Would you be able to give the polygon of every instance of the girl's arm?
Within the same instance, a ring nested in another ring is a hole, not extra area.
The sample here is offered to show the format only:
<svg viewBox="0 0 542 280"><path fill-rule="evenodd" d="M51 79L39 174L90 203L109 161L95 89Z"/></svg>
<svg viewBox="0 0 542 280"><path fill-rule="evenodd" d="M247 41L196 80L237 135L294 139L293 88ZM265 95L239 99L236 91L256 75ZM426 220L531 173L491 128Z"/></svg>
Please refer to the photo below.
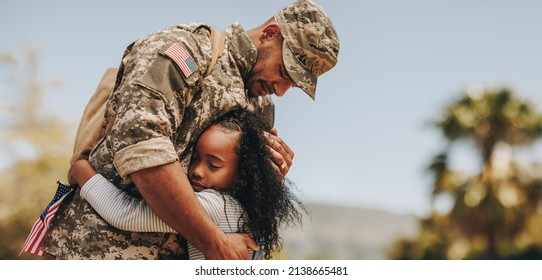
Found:
<svg viewBox="0 0 542 280"><path fill-rule="evenodd" d="M131 196L125 192L119 189L101 175L97 173L89 180L84 185L81 190L81 196L89 202L96 211L101 216L109 223L113 226L122 230L138 232L162 232L177 233L174 230L156 216L144 200L139 200Z"/></svg>
<svg viewBox="0 0 542 280"><path fill-rule="evenodd" d="M160 219L144 201L133 197L116 187L101 175L97 174L85 183L81 190L81 196L89 202L96 211L109 223L113 226L125 231L144 232L169 232L173 233L177 232ZM221 196L215 191L203 191L195 194L200 203L214 222L218 224L224 214L224 201Z"/></svg>
<svg viewBox="0 0 542 280"><path fill-rule="evenodd" d="M72 164L68 173L68 181L71 186L75 186L77 185L82 186L92 177L97 174L96 172L88 160L77 160Z"/></svg>
<svg viewBox="0 0 542 280"><path fill-rule="evenodd" d="M177 232L156 216L152 210L144 201L133 197L116 187L101 175L96 173L88 161L82 160L74 163L69 173L69 177L77 184L81 186L81 196L88 201L100 216L113 226L125 231L144 232ZM202 191L204 192L195 193L200 203L214 222L218 224L224 213L224 201L220 195L215 191Z"/></svg>

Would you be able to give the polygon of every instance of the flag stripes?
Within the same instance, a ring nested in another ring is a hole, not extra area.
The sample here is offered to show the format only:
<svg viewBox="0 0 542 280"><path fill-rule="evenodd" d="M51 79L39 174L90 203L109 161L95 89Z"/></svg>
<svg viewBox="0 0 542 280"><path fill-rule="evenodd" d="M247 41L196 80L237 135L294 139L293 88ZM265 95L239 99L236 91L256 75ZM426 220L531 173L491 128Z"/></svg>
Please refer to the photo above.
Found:
<svg viewBox="0 0 542 280"><path fill-rule="evenodd" d="M185 76L185 77L189 77L197 68L197 67L193 59L184 48L177 43L173 43L164 53L174 61L179 67Z"/></svg>
<svg viewBox="0 0 542 280"><path fill-rule="evenodd" d="M52 200L42 213L38 219L34 224L27 238L19 255L25 252L35 254L40 256L44 256L47 254L41 250L41 246L45 235L59 207L66 196L72 192L72 188L61 183L62 182L57 182L58 186L56 193Z"/></svg>

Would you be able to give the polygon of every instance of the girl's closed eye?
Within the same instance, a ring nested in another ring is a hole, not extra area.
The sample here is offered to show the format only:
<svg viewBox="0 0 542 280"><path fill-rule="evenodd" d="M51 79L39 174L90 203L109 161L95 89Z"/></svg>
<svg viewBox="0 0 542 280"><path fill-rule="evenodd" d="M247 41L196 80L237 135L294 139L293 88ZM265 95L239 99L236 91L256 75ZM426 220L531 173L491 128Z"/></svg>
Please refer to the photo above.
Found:
<svg viewBox="0 0 542 280"><path fill-rule="evenodd" d="M213 170L217 170L221 168L223 166L221 166L217 164L210 163L209 166L210 169Z"/></svg>

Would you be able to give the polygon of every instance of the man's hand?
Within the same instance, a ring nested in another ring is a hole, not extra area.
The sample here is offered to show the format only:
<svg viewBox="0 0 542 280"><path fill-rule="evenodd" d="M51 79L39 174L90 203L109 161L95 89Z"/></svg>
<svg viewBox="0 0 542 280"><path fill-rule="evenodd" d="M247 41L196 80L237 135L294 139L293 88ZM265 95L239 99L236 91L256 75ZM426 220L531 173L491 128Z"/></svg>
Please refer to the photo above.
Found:
<svg viewBox="0 0 542 280"><path fill-rule="evenodd" d="M278 136L278 132L276 128L272 128L269 134L266 131L265 135L267 138L267 143L271 150L272 156L273 161L275 170L284 177L285 177L289 170L292 164L294 153L284 141Z"/></svg>
<svg viewBox="0 0 542 280"><path fill-rule="evenodd" d="M215 250L208 251L205 255L206 259L211 260L230 260L234 259L245 260L249 260L250 258L248 249L255 251L259 250L259 248L255 241L246 234L234 233L226 234L225 245L220 247Z"/></svg>

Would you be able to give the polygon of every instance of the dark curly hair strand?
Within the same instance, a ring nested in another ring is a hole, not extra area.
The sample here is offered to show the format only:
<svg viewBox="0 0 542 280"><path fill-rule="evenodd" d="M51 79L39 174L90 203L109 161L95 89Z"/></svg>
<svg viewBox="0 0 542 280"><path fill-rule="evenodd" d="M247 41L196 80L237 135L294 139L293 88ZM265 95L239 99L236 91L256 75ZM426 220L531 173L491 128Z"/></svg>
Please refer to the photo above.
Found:
<svg viewBox="0 0 542 280"><path fill-rule="evenodd" d="M267 145L266 137L264 135L265 127L261 119L254 114L243 110L235 110L219 118L215 124L229 131L237 131L241 133L237 151L239 158L239 179L233 188L225 191L240 202L248 218L247 224L240 227L250 229L262 250L266 259L271 258L273 252L279 252L282 248L282 240L279 235L279 229L283 226L301 224L302 218L302 213L305 209L300 201L292 191L293 183L288 180L282 180L282 176L277 173L272 165L270 149Z"/></svg>

